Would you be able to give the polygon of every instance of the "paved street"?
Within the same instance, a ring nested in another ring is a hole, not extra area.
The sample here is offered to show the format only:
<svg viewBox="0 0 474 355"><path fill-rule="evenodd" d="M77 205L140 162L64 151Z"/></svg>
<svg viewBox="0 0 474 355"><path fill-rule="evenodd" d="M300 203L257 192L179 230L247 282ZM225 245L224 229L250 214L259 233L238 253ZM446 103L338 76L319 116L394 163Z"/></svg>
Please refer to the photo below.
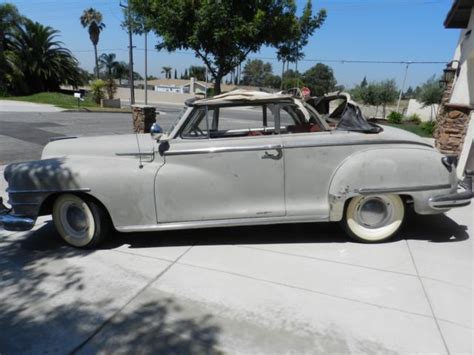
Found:
<svg viewBox="0 0 474 355"><path fill-rule="evenodd" d="M473 248L474 208L470 206L439 216L410 218L400 238L389 243L366 245L349 241L335 224L302 224L134 234L114 234L101 249L86 251L69 248L60 240L49 218L42 218L33 231L24 233L0 232L0 353L153 353L349 353L472 353L473 325ZM42 147L52 135L91 135L130 132L130 115L117 114L52 113L48 114L0 114L0 164L10 161L37 158ZM177 114L177 108L164 108L160 120L166 126ZM0 196L5 196L5 181L0 177Z"/></svg>

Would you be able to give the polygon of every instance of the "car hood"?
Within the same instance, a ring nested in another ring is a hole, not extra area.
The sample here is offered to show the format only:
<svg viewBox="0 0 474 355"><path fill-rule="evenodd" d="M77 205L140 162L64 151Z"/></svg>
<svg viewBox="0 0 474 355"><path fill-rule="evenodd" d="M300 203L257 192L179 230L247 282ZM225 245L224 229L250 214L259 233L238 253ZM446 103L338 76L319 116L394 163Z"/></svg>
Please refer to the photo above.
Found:
<svg viewBox="0 0 474 355"><path fill-rule="evenodd" d="M108 156L135 156L152 153L155 145L154 141L149 134L129 134L127 135L115 135L91 137L72 138L62 139L51 142L45 146L42 155L42 159L63 157L73 155Z"/></svg>

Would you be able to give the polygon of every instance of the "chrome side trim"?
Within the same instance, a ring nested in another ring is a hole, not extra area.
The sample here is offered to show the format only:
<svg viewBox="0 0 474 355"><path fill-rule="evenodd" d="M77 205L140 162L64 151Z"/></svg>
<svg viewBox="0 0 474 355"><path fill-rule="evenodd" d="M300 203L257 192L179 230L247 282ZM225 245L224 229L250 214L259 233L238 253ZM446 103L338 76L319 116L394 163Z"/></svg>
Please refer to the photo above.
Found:
<svg viewBox="0 0 474 355"><path fill-rule="evenodd" d="M294 144L286 144L282 149L290 149L307 148L320 147L343 146L347 146L370 145L375 145L398 144L419 145L423 146L432 147L431 145L427 143L410 141L402 140L384 140L378 139L380 140L366 140L354 142L334 143L322 143L318 144L318 143L313 144L313 143L308 144L304 143Z"/></svg>
<svg viewBox="0 0 474 355"><path fill-rule="evenodd" d="M132 152L128 153L129 152L125 153L115 153L116 156L149 156L154 156L154 153L150 153L136 152Z"/></svg>
<svg viewBox="0 0 474 355"><path fill-rule="evenodd" d="M277 145L255 146L231 147L201 148L187 149L172 151L168 151L164 154L169 156L176 155L207 154L216 153L238 152L243 151L272 150L280 148L281 149L315 148L320 147L352 146L365 145L379 145L396 144L400 145L404 144L411 145L418 145L433 148L429 143L417 142L401 140L363 140L365 141L338 143L305 143L295 144Z"/></svg>
<svg viewBox="0 0 474 355"><path fill-rule="evenodd" d="M329 216L318 216L310 215L308 216L264 217L249 218L200 221L179 222L173 223L161 223L153 225L118 226L114 227L121 232L139 232L154 231L169 230L192 229L218 227L229 227L255 225L279 224L292 223L302 223L325 222L329 221Z"/></svg>
<svg viewBox="0 0 474 355"><path fill-rule="evenodd" d="M14 194L35 193L46 193L67 192L89 192L92 190L89 188L80 188L76 189L49 189L29 190L13 190L7 189L6 192L10 194Z"/></svg>
<svg viewBox="0 0 474 355"><path fill-rule="evenodd" d="M62 137L53 137L49 139L49 142L60 141L58 140L72 139L76 139L79 137L75 136L66 136Z"/></svg>
<svg viewBox="0 0 474 355"><path fill-rule="evenodd" d="M440 185L431 185L403 187L387 188L363 188L356 190L356 193L363 194L390 193L401 192L407 192L426 191L446 189L452 188L450 184L442 184Z"/></svg>
<svg viewBox="0 0 474 355"><path fill-rule="evenodd" d="M164 153L165 156L182 155L204 154L221 153L233 152L254 151L275 150L283 148L281 144L277 144L273 145L248 146L236 147L220 147L202 148L188 149L173 151L168 151Z"/></svg>

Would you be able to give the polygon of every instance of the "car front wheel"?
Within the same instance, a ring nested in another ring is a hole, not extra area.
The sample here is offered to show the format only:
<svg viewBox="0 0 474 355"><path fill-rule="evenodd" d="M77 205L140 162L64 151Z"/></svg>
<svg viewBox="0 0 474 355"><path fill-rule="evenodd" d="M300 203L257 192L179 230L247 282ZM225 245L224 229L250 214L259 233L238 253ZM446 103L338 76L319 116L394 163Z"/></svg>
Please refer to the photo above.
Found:
<svg viewBox="0 0 474 355"><path fill-rule="evenodd" d="M53 206L53 221L58 232L63 239L69 244L75 247L86 248L96 247L105 237L108 231L108 225L105 213L94 201L71 194L63 194L57 198Z"/></svg>
<svg viewBox="0 0 474 355"><path fill-rule="evenodd" d="M399 232L403 224L405 217L405 206L403 201L398 195L390 194L381 195L358 196L351 199L347 205L342 223L344 228L353 239L364 242L381 242L389 239Z"/></svg>

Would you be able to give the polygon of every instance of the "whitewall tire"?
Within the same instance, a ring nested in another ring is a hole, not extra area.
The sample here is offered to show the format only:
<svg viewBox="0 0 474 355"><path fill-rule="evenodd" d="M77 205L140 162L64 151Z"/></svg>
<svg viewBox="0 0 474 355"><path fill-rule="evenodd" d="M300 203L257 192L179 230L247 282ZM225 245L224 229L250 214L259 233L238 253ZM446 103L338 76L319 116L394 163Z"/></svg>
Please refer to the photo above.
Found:
<svg viewBox="0 0 474 355"><path fill-rule="evenodd" d="M100 243L105 237L108 231L108 227L107 218L103 210L95 203L91 200L72 194L63 194L56 199L53 208L53 221L58 232L64 241L75 247L86 248L93 247Z"/></svg>
<svg viewBox="0 0 474 355"><path fill-rule="evenodd" d="M403 201L398 195L390 194L380 195L358 196L351 199L347 205L342 224L347 233L354 239L365 242L381 242L389 239L399 232L403 224L405 217L405 206Z"/></svg>

